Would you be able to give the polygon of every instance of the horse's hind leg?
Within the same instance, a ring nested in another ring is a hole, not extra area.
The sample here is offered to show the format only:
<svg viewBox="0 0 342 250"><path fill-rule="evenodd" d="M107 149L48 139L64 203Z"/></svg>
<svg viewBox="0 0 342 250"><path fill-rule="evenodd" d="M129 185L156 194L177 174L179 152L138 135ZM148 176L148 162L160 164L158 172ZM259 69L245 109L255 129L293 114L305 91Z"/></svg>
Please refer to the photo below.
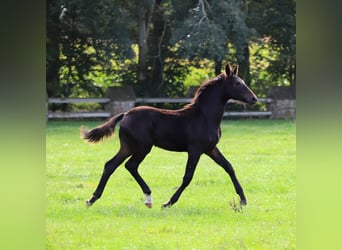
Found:
<svg viewBox="0 0 342 250"><path fill-rule="evenodd" d="M86 200L86 205L89 207L98 199L101 197L107 182L109 178L112 174L117 168L130 154L126 153L121 148L118 153L110 160L105 164L103 172L101 178L97 187L94 193L93 194L92 198L87 201Z"/></svg>
<svg viewBox="0 0 342 250"><path fill-rule="evenodd" d="M226 171L229 175L234 185L236 193L240 196L240 204L242 205L246 205L247 203L244 193L244 192L235 174L235 172L231 164L222 154L216 146L214 149L209 152L205 153L210 157Z"/></svg>
<svg viewBox="0 0 342 250"><path fill-rule="evenodd" d="M142 149L135 152L130 159L126 162L125 166L126 168L138 183L146 197L145 204L148 208L152 208L152 200L151 191L149 187L142 177L141 176L138 171L139 164L142 162L146 155L150 152L151 148L152 147L149 147Z"/></svg>

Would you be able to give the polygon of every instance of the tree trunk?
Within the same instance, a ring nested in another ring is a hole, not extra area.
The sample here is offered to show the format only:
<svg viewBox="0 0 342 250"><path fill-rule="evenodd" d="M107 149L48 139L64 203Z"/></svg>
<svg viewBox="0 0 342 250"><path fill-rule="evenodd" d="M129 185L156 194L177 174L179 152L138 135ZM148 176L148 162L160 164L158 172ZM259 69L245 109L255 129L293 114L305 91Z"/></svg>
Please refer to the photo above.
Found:
<svg viewBox="0 0 342 250"><path fill-rule="evenodd" d="M59 24L58 26L59 18L59 11L51 11L50 18L51 20L47 22L47 26L46 30L47 32L46 37L46 90L49 97L56 97L60 95L59 75L59 72L61 64L59 59L60 55L60 34L61 32ZM52 1L47 1L47 8L53 9L56 8L56 4Z"/></svg>
<svg viewBox="0 0 342 250"><path fill-rule="evenodd" d="M250 84L250 64L249 59L250 55L248 45L248 43L247 43L243 50L243 59L239 61L239 75L245 82L249 87Z"/></svg>
<svg viewBox="0 0 342 250"><path fill-rule="evenodd" d="M47 51L49 51L49 58L47 58L46 77L46 90L49 97L56 97L60 95L59 76L60 63L59 58L59 46L58 41L57 43L51 44L47 44Z"/></svg>
<svg viewBox="0 0 342 250"><path fill-rule="evenodd" d="M219 75L222 71L222 61L220 60L215 60L215 75Z"/></svg>
<svg viewBox="0 0 342 250"><path fill-rule="evenodd" d="M155 1L150 1L144 0L138 7L138 23L139 29L138 44L139 50L138 57L137 76L138 84L143 86L144 90L145 88L147 90L143 92L148 92L149 88L147 78L147 61L148 49L147 42L149 30L149 26Z"/></svg>
<svg viewBox="0 0 342 250"><path fill-rule="evenodd" d="M292 61L291 64L289 71L290 85L292 88L296 88L296 63Z"/></svg>
<svg viewBox="0 0 342 250"><path fill-rule="evenodd" d="M149 43L149 63L151 66L151 76L149 82L149 86L151 86L151 94L155 96L165 95L163 88L163 64L164 60L162 48L163 39L166 31L166 23L164 19L164 9L162 3L161 5L162 0L156 0L155 9L154 7L153 16L151 22L152 22L152 26L150 38Z"/></svg>

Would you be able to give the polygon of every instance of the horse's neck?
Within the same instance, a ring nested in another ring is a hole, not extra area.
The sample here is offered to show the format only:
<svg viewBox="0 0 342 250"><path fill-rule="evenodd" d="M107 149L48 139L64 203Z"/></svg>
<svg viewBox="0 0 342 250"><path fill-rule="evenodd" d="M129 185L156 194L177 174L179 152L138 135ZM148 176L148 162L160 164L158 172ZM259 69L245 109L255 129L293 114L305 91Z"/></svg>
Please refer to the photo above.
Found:
<svg viewBox="0 0 342 250"><path fill-rule="evenodd" d="M205 117L209 123L210 123L214 126L219 126L221 122L224 112L224 105L217 105L216 107L212 107L211 109L202 108L202 113Z"/></svg>
<svg viewBox="0 0 342 250"><path fill-rule="evenodd" d="M225 100L221 98L215 97L217 98L211 98L207 97L209 98L204 98L198 103L198 107L201 111L202 115L206 117L207 122L212 124L214 126L219 126L221 122L224 112L225 105L227 100Z"/></svg>

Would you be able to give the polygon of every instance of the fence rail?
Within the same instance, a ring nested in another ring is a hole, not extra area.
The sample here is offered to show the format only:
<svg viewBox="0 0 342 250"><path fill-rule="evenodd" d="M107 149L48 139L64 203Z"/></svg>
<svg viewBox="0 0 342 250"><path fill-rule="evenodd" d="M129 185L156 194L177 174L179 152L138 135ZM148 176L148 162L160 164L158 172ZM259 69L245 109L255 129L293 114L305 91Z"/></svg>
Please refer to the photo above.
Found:
<svg viewBox="0 0 342 250"><path fill-rule="evenodd" d="M136 98L135 102L138 103L190 103L192 99L193 98ZM258 101L266 103L271 103L273 99L269 98L259 98ZM226 103L237 103L240 101L230 100Z"/></svg>
<svg viewBox="0 0 342 250"><path fill-rule="evenodd" d="M65 103L106 103L110 102L110 99L108 98L49 98L48 101L49 105L51 103L56 103L60 104Z"/></svg>
<svg viewBox="0 0 342 250"><path fill-rule="evenodd" d="M49 110L47 112L47 119L54 118L107 118L112 116L111 112L104 111L76 112L53 112ZM111 102L111 99L107 98L48 98L47 104L57 104L80 103L97 103L106 104ZM193 98L136 98L135 103L145 104L168 103L190 103ZM273 113L270 111L244 111L236 112L231 111L227 112L224 112L224 117L270 117ZM269 103L273 102L271 98L259 98L258 101L260 102ZM240 101L230 100L226 103L237 103Z"/></svg>

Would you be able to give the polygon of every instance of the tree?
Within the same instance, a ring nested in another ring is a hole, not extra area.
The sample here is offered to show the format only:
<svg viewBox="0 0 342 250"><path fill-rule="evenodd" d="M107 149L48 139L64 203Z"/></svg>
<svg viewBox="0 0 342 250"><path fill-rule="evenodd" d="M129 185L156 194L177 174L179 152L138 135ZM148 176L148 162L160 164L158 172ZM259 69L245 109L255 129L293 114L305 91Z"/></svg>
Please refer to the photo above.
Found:
<svg viewBox="0 0 342 250"><path fill-rule="evenodd" d="M61 5L61 1L56 1L48 0L46 6L47 10L46 29L46 36L47 34L46 43L46 74L47 94L50 96L60 96L59 85L59 70L61 64L59 58L59 51L60 39L61 27L58 25L59 19L58 19L61 14L61 10L60 9Z"/></svg>
<svg viewBox="0 0 342 250"><path fill-rule="evenodd" d="M102 87L92 83L92 79L88 76L92 72L104 71L107 75L114 73L113 60L119 61L132 57L130 34L132 22L128 12L119 4L123 1L113 0L101 0L97 1L83 0L47 1L47 91L49 96L62 96L77 95L82 94L78 91L84 91L89 93L93 96L100 95L102 91Z"/></svg>
<svg viewBox="0 0 342 250"><path fill-rule="evenodd" d="M226 56L230 53L228 43L233 44L236 50L236 60L240 61L244 60L244 55L243 50L248 44L249 29L246 25L245 20L245 16L241 8L241 1L234 1L236 0L226 1L220 0L214 1L200 0L189 10L189 14L182 24L180 23L173 36L173 42L177 44L184 55L191 61L197 61L206 58L215 62L215 73L217 74L221 72L222 61L228 57Z"/></svg>
<svg viewBox="0 0 342 250"><path fill-rule="evenodd" d="M216 74L221 72L223 61L238 62L240 75L249 83L251 46L259 42L260 51L271 50L276 56L266 58L269 62L266 69L269 77L269 84L276 84L285 77L293 86L295 82L295 1L287 0L260 0L256 1L242 0L145 0L141 1L103 0L94 1L86 0L47 0L47 39L46 43L47 91L49 96L101 96L105 87L115 83L134 85L137 95L152 96L182 95L185 90L183 83L191 65L198 66L208 61L213 64ZM265 85L264 81L257 83ZM254 57L260 52L255 52ZM256 82L254 77L251 82Z"/></svg>
<svg viewBox="0 0 342 250"><path fill-rule="evenodd" d="M147 41L149 36L149 32L150 24L155 3L155 0L144 0L139 2L137 5L138 19L138 43L139 51L137 71L137 78L138 84L143 86L147 89L149 89L147 85L147 66L148 48Z"/></svg>
<svg viewBox="0 0 342 250"><path fill-rule="evenodd" d="M261 0L257 1L250 1L248 4L248 24L256 30L256 41L261 38L264 45L267 40L270 47L280 55L271 61L267 70L272 73L272 81L277 82L277 79L284 78L289 82L292 87L295 87L296 79L296 21L295 23L296 15L296 2L293 0Z"/></svg>
<svg viewBox="0 0 342 250"><path fill-rule="evenodd" d="M173 50L169 43L176 17L175 16L176 12L174 2L182 2L180 1L165 1L158 0L154 1L143 1L136 5L130 5L129 8L132 16L136 16L136 20L138 29L136 33L135 40L139 46L138 61L137 70L138 74L135 89L138 95L149 96L158 96L173 95L175 96L184 94L184 88L182 83L187 72L187 67L183 65L180 61L176 50Z"/></svg>

